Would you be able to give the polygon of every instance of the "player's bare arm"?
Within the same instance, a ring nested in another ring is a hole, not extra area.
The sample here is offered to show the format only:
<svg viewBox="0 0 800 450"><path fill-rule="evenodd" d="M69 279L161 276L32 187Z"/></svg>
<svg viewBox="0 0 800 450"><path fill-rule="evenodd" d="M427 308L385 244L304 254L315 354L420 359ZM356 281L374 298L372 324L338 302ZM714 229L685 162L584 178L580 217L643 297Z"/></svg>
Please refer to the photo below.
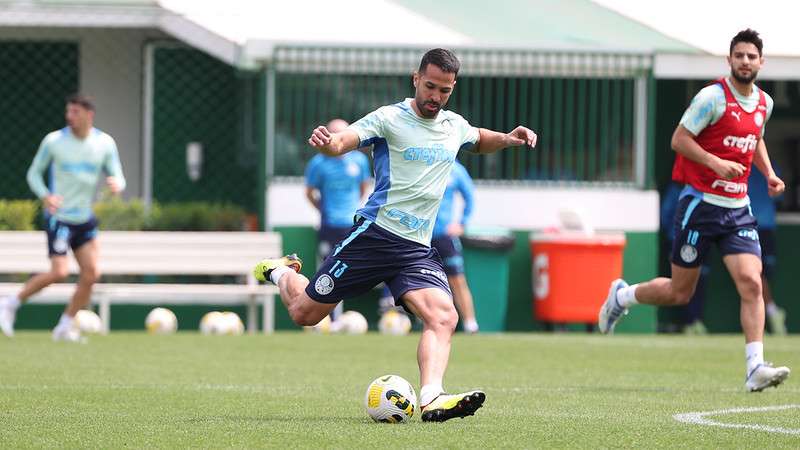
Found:
<svg viewBox="0 0 800 450"><path fill-rule="evenodd" d="M695 135L681 125L678 125L671 139L671 146L674 151L691 160L707 167L714 171L718 175L726 179L732 179L743 175L746 169L742 164L732 161L722 159L705 150L697 143Z"/></svg>
<svg viewBox="0 0 800 450"><path fill-rule="evenodd" d="M526 145L532 148L536 145L538 137L535 132L522 126L518 126L509 133L503 133L483 128L479 128L479 139L474 148L475 153L488 154L504 148L523 145Z"/></svg>
<svg viewBox="0 0 800 450"><path fill-rule="evenodd" d="M769 195L773 197L780 195L785 190L785 183L776 175L771 163L766 146L762 137L758 142L754 156L753 163L765 177L767 181Z"/></svg>
<svg viewBox="0 0 800 450"><path fill-rule="evenodd" d="M307 185L306 190L306 196L308 200L315 209L320 210L320 202L319 191Z"/></svg>
<svg viewBox="0 0 800 450"><path fill-rule="evenodd" d="M332 134L325 126L319 126L313 130L308 142L313 147L317 149L323 154L330 156L339 156L357 148L359 144L359 139L358 135L355 131L347 129Z"/></svg>

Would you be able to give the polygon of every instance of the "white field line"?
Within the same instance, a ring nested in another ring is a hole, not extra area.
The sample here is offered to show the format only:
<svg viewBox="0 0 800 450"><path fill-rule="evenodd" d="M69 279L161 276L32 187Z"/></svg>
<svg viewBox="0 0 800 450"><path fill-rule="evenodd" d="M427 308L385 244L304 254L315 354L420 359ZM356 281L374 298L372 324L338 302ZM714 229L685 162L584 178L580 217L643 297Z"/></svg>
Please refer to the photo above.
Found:
<svg viewBox="0 0 800 450"><path fill-rule="evenodd" d="M694 412L678 414L673 415L674 419L680 422L701 425L722 427L726 428L747 429L776 433L795 435L800 435L800 428L791 428L775 427L757 424L734 424L717 422L706 417L743 413L751 413L788 410L793 409L800 409L800 404L785 405L762 407L756 407L736 408L704 412Z"/></svg>

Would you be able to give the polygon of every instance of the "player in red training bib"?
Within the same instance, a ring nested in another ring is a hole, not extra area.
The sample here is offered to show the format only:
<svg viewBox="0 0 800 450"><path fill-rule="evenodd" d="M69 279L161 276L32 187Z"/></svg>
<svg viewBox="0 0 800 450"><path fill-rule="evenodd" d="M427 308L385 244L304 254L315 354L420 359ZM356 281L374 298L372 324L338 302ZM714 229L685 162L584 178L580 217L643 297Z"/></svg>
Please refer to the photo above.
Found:
<svg viewBox="0 0 800 450"><path fill-rule="evenodd" d="M599 327L602 333L612 333L617 322L631 307L639 303L662 306L685 305L693 295L700 273L700 266L712 244L716 245L741 297L740 317L746 343L746 389L752 392L779 385L789 376L790 368L775 367L764 361L763 344L765 314L761 283L762 261L756 220L751 211L747 194L748 178L753 163L766 176L770 195L775 196L783 192L785 183L775 175L763 138L765 126L773 107L773 100L753 83L763 63L763 43L757 32L748 29L738 33L731 41L728 59L731 70L730 76L718 79L697 93L673 134L671 145L677 154L672 176L675 181L684 184L673 225L675 237L671 255L672 278L659 277L644 283L629 285L622 279L612 281L608 296L599 313Z"/></svg>

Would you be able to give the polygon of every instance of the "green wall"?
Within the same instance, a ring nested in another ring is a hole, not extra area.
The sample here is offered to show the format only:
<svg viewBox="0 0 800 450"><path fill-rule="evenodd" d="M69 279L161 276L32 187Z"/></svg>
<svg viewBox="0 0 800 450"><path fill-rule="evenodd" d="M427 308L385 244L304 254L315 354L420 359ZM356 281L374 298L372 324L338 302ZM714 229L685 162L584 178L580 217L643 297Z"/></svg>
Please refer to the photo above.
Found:
<svg viewBox="0 0 800 450"><path fill-rule="evenodd" d="M78 44L73 42L19 42L5 41L0 43L0 96L3 112L0 117L0 198L34 198L25 179L27 169L31 163L40 143L47 133L65 127L64 113L66 97L79 90L79 55Z"/></svg>
<svg viewBox="0 0 800 450"><path fill-rule="evenodd" d="M252 213L257 212L260 195L257 178L259 153L256 119L258 115L258 74L244 73L198 50L180 47L164 47L155 49L153 124L153 194L155 199L162 202L191 201L211 201L236 203ZM193 181L187 176L185 146L190 142L200 142L203 147L203 166L201 179Z"/></svg>

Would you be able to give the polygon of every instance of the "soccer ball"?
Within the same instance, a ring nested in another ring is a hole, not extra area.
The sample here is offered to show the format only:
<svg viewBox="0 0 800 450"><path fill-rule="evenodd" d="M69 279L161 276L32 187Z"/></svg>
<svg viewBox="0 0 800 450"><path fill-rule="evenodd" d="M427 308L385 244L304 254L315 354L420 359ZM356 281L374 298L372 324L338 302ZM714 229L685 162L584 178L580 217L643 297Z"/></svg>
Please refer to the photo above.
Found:
<svg viewBox="0 0 800 450"><path fill-rule="evenodd" d="M169 309L158 307L151 310L146 317L145 322L146 331L151 334L170 334L175 332L178 326L177 319L174 313Z"/></svg>
<svg viewBox="0 0 800 450"><path fill-rule="evenodd" d="M226 312L212 311L203 316L200 323L200 332L205 335L241 335L244 331L244 326L241 320L237 314L233 312Z"/></svg>
<svg viewBox="0 0 800 450"><path fill-rule="evenodd" d="M412 325L411 321L407 315L395 310L390 310L383 314L379 321L378 326L379 331L383 334L392 335L405 335L410 332Z"/></svg>
<svg viewBox="0 0 800 450"><path fill-rule="evenodd" d="M234 335L238 336L243 334L244 330L244 325L241 319L236 313L228 311L222 313L222 321L221 334L230 335Z"/></svg>
<svg viewBox="0 0 800 450"><path fill-rule="evenodd" d="M340 318L336 320L336 331L345 334L365 334L368 329L368 323L365 317L360 312L350 310L343 313Z"/></svg>
<svg viewBox="0 0 800 450"><path fill-rule="evenodd" d="M218 311L211 311L213 312L206 313L201 319L199 327L201 333L204 335L220 334L218 330L220 329L223 321L223 313Z"/></svg>
<svg viewBox="0 0 800 450"><path fill-rule="evenodd" d="M320 322L313 326L308 326L304 327L304 331L323 334L328 334L332 332L332 322L329 316L325 316Z"/></svg>
<svg viewBox="0 0 800 450"><path fill-rule="evenodd" d="M81 333L94 334L102 333L103 329L102 322L100 318L94 311L82 309L77 312L74 318L74 325Z"/></svg>
<svg viewBox="0 0 800 450"><path fill-rule="evenodd" d="M385 375L374 380L368 387L365 396L365 405L367 414L376 422L395 423L407 422L415 413L417 400L415 391L408 381L398 375Z"/></svg>

